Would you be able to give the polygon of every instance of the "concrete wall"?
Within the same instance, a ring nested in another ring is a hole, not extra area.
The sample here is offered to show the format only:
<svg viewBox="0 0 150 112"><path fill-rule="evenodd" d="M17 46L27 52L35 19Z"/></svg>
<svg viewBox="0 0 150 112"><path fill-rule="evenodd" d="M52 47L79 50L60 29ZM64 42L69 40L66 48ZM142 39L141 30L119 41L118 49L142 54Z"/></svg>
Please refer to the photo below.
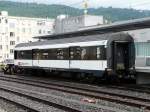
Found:
<svg viewBox="0 0 150 112"><path fill-rule="evenodd" d="M103 16L99 16L87 15L81 15L83 16L70 17L66 16L68 17L61 18L57 18L55 21L55 33L62 33L76 31L82 28L89 26L99 25L104 24L104 20Z"/></svg>
<svg viewBox="0 0 150 112"><path fill-rule="evenodd" d="M150 47L147 47L150 46L150 28L144 28L146 29L142 29L134 30L126 31L126 33L129 33L134 39L135 44L141 43L145 44L149 44L147 45L149 46L145 47L145 50L143 47L143 51L146 50L148 52L150 52ZM150 69L150 55L148 55L150 53L147 53L147 55L141 53L140 54L139 56L136 52L137 56L136 54L135 66L138 68L142 67L140 68L146 67ZM142 48L136 47L136 51L139 51L137 50Z"/></svg>
<svg viewBox="0 0 150 112"><path fill-rule="evenodd" d="M85 27L90 26L100 25L104 24L104 20L103 16L97 16L85 15L84 18L84 25Z"/></svg>

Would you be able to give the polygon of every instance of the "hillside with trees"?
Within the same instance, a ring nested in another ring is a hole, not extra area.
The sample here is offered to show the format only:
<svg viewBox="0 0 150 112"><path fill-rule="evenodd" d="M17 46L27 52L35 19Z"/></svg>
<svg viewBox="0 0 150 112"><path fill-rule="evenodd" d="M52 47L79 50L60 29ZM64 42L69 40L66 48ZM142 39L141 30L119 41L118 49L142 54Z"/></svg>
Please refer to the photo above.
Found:
<svg viewBox="0 0 150 112"><path fill-rule="evenodd" d="M28 3L11 2L9 1L0 1L0 11L4 10L9 12L9 15L14 16L34 17L43 17L56 18L57 16L58 15L63 14L67 14L73 16L78 16L83 14L83 9L80 9L67 6L63 5L48 5L44 4ZM113 21L117 21L133 19L139 18L148 17L150 16L150 11L146 10L142 10L128 9L114 8L110 7L106 8L102 7L100 7L96 9L94 8L89 8L88 10L88 14L95 15L102 15L107 19Z"/></svg>

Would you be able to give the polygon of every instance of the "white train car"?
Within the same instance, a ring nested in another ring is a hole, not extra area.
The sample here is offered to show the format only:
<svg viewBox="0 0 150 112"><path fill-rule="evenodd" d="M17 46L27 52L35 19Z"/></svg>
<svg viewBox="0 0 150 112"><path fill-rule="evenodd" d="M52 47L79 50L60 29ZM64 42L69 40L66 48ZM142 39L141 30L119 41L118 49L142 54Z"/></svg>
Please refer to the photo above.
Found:
<svg viewBox="0 0 150 112"><path fill-rule="evenodd" d="M27 43L18 44L15 48L14 58L15 56L14 64L16 68L22 68L26 70L40 70L61 71L75 72L89 74L101 77L114 75L117 76L123 75L120 77L124 77L128 75L129 75L130 71L134 69L135 57L135 51L133 39L131 36L125 33L113 33L115 34L94 35L77 37L73 37L43 41Z"/></svg>

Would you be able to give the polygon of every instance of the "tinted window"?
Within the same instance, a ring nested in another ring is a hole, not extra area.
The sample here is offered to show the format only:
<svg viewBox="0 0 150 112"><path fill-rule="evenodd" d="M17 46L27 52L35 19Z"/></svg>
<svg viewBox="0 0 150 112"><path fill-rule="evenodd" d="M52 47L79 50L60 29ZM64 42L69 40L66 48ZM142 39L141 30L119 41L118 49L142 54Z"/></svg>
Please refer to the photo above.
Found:
<svg viewBox="0 0 150 112"><path fill-rule="evenodd" d="M28 50L24 51L15 51L15 59L32 59L32 51Z"/></svg>
<svg viewBox="0 0 150 112"><path fill-rule="evenodd" d="M80 60L81 58L81 48L79 47L71 47L70 50L70 59L73 60Z"/></svg>
<svg viewBox="0 0 150 112"><path fill-rule="evenodd" d="M67 48L62 48L64 49L57 49L57 59L64 60L68 60L69 58L69 53Z"/></svg>
<svg viewBox="0 0 150 112"><path fill-rule="evenodd" d="M97 59L100 60L106 60L106 48L103 46L98 46L97 49Z"/></svg>
<svg viewBox="0 0 150 112"><path fill-rule="evenodd" d="M68 48L61 48L59 49L45 49L41 50L43 49L39 50L34 50L33 55L33 59L46 60L65 60L69 58L69 55Z"/></svg>
<svg viewBox="0 0 150 112"><path fill-rule="evenodd" d="M40 50L39 54L40 52L39 56L40 54L40 60L48 60L48 56L49 54L48 50Z"/></svg>
<svg viewBox="0 0 150 112"><path fill-rule="evenodd" d="M105 60L106 58L106 48L103 46L91 46L89 47L85 47L81 48L81 59L84 60Z"/></svg>

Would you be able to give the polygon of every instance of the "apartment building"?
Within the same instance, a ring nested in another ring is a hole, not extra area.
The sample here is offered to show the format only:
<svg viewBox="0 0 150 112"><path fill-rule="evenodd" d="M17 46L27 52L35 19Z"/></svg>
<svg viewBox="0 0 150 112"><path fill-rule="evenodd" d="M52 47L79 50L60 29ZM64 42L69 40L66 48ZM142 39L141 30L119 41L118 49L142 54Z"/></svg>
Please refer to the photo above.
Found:
<svg viewBox="0 0 150 112"><path fill-rule="evenodd" d="M33 41L37 41L32 37L44 35L49 35L53 33L53 25L54 21L53 19L45 18L35 18L23 17L19 17L9 16L7 11L1 11L0 14L0 62L2 62L6 59L12 59L14 58L13 53L14 55L14 50L13 50L16 44Z"/></svg>

